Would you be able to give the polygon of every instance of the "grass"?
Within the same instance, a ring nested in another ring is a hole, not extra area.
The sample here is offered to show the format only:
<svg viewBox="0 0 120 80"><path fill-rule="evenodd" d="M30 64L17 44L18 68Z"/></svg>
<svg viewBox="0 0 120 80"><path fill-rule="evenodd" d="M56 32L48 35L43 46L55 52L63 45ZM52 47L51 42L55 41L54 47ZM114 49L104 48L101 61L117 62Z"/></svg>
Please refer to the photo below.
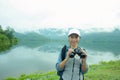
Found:
<svg viewBox="0 0 120 80"><path fill-rule="evenodd" d="M89 72L86 74L85 75L85 80L119 80L120 78L120 60L116 60L118 61L103 62L99 63L101 64L95 65L91 65L90 68Z"/></svg>
<svg viewBox="0 0 120 80"><path fill-rule="evenodd" d="M120 60L115 60L117 61L102 62L100 64L92 65L89 66L89 70L88 73L85 74L85 80L120 80ZM5 80L59 80L59 76L56 75L56 71L50 71L52 72L42 73L36 73L28 75L24 74L23 74L18 78L8 78Z"/></svg>

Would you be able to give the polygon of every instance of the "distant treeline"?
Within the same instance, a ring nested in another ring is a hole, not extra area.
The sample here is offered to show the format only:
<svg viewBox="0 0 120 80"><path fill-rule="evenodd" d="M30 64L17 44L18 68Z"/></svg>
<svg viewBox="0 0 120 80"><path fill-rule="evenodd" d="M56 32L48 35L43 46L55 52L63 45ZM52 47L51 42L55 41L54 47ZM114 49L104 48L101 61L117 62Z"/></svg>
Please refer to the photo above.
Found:
<svg viewBox="0 0 120 80"><path fill-rule="evenodd" d="M18 43L18 39L12 34L15 32L14 29L13 29L9 27L6 28L8 29L3 30L1 24L0 27L0 52L4 51L8 49L14 45L16 45Z"/></svg>

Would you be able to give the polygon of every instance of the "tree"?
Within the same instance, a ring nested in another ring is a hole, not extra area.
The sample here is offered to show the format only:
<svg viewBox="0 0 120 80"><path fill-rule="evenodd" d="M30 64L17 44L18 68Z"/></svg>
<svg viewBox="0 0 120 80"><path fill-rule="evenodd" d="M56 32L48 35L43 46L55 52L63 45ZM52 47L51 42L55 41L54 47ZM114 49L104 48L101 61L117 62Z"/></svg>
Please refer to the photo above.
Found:
<svg viewBox="0 0 120 80"><path fill-rule="evenodd" d="M18 39L12 34L15 32L14 29L13 29L8 26L6 30L3 30L1 24L0 27L0 52L8 49L14 45L16 45L18 43Z"/></svg>
<svg viewBox="0 0 120 80"><path fill-rule="evenodd" d="M14 29L13 29L8 26L6 30L5 29L4 33L9 39L12 46L13 43L13 39L14 37L13 32L14 34Z"/></svg>
<svg viewBox="0 0 120 80"><path fill-rule="evenodd" d="M3 30L1 24L0 27L0 33L3 33Z"/></svg>
<svg viewBox="0 0 120 80"><path fill-rule="evenodd" d="M7 36L6 36L2 34L0 34L0 51L6 50L6 49L10 47L10 42Z"/></svg>

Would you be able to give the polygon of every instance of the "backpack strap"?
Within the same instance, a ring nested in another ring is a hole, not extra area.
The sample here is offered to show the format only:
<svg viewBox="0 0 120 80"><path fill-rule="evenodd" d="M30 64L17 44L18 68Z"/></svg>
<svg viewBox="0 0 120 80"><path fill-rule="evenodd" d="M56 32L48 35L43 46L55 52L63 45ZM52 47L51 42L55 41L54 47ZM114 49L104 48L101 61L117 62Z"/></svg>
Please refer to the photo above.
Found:
<svg viewBox="0 0 120 80"><path fill-rule="evenodd" d="M66 47L68 46L64 45L63 49L62 47L61 57L62 61L65 59Z"/></svg>

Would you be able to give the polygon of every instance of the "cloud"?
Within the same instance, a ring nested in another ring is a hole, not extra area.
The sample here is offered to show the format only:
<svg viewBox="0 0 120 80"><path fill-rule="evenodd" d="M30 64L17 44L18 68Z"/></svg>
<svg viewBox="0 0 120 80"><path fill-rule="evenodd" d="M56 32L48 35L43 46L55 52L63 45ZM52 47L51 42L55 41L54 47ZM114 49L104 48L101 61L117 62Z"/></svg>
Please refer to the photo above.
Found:
<svg viewBox="0 0 120 80"><path fill-rule="evenodd" d="M99 0L101 1L93 0L1 0L0 3L0 24L6 26L12 26L14 29L19 30L26 30L26 31L30 29L31 30L38 29L42 27L71 27L73 26L78 27L82 26L91 27L89 26L96 27L113 27L117 25L120 25L120 16L119 18L120 10L120 1L118 0Z"/></svg>

